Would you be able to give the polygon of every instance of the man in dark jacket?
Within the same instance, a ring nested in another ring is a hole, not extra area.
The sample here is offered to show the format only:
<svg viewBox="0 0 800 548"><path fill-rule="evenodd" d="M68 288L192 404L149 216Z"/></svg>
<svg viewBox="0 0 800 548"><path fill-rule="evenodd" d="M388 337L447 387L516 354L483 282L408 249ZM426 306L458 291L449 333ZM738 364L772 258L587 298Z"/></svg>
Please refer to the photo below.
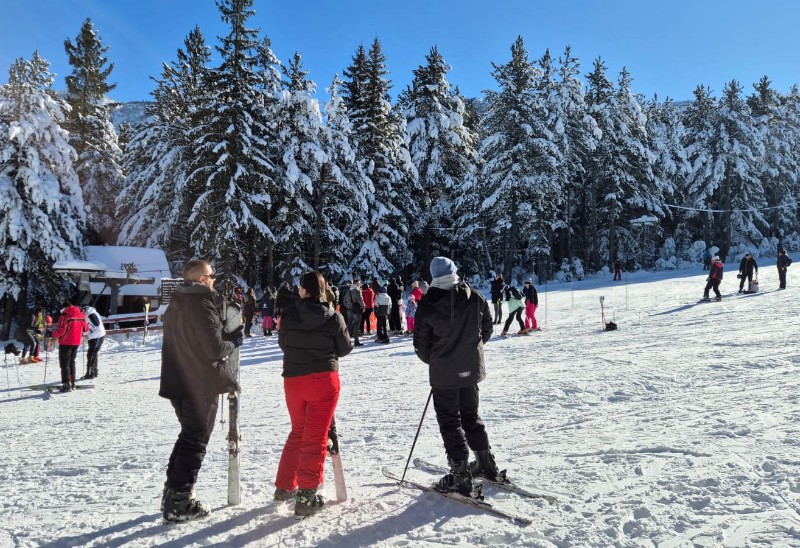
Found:
<svg viewBox="0 0 800 548"><path fill-rule="evenodd" d="M439 481L436 488L445 491L455 491L468 496L473 492L473 476L481 476L497 480L500 475L491 452L485 426L478 413L479 401L478 383L485 378L483 346L492 336L493 324L488 304L483 296L459 280L455 264L446 257L435 257L431 263L430 270L433 278L430 289L417 308L414 333L414 346L417 356L428 365L434 405L451 472ZM469 448L475 452L476 461L468 464Z"/></svg>
<svg viewBox="0 0 800 548"><path fill-rule="evenodd" d="M162 505L163 517L169 521L185 521L201 518L209 514L209 509L194 498L193 488L206 453L206 448L213 429L219 394L230 392L236 385L227 365L227 357L243 343L242 327L230 334L224 334L221 303L213 288L216 276L210 264L201 260L193 260L186 263L183 272L184 284L176 288L163 319L162 367L159 395L170 400L181 426L181 430L168 462Z"/></svg>
<svg viewBox="0 0 800 548"><path fill-rule="evenodd" d="M364 309L364 301L361 292L361 283L360 279L356 278L348 289L344 293L341 297L342 307L346 312L345 318L346 324L350 334L354 339L354 346L360 346L364 345L359 340L362 313Z"/></svg>
<svg viewBox="0 0 800 548"><path fill-rule="evenodd" d="M389 330L391 334L400 334L402 329L399 304L402 299L402 295L404 288L401 283L399 277L391 278L387 287L387 293L391 301L391 307L389 315Z"/></svg>
<svg viewBox="0 0 800 548"><path fill-rule="evenodd" d="M788 256L785 250L781 249L778 254L777 262L777 266L779 277L779 289L786 289L786 275L788 267L791 265L792 261Z"/></svg>
<svg viewBox="0 0 800 548"><path fill-rule="evenodd" d="M754 258L748 252L740 262L739 270L740 278L740 282L739 293L744 292L744 286L745 280L748 280L748 288L754 277L757 278L758 266Z"/></svg>
<svg viewBox="0 0 800 548"><path fill-rule="evenodd" d="M500 324L502 319L502 311L503 289L505 285L502 274L498 273L497 272L495 280L491 281L491 299L494 306L494 324Z"/></svg>
<svg viewBox="0 0 800 548"><path fill-rule="evenodd" d="M275 313L278 317L282 314L282 310L290 305L296 300L297 296L290 287L289 282L283 281L276 294Z"/></svg>

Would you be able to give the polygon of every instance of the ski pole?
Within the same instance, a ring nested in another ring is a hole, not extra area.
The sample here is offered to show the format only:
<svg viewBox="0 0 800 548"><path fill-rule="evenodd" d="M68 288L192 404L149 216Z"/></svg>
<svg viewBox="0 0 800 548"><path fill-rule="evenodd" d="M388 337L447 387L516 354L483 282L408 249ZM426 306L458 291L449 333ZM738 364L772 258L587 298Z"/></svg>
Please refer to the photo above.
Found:
<svg viewBox="0 0 800 548"><path fill-rule="evenodd" d="M84 378L88 376L88 370L86 369L85 356L85 342L82 338L81 345L82 366L84 367Z"/></svg>
<svg viewBox="0 0 800 548"><path fill-rule="evenodd" d="M19 373L19 360L18 358L16 365L16 371L18 379L18 388L21 396L22 394L21 383Z"/></svg>
<svg viewBox="0 0 800 548"><path fill-rule="evenodd" d="M408 458L401 478L400 483L402 483L406 474L416 443L421 430L422 425L433 394L433 389L431 389L417 430L416 434L414 438Z"/></svg>

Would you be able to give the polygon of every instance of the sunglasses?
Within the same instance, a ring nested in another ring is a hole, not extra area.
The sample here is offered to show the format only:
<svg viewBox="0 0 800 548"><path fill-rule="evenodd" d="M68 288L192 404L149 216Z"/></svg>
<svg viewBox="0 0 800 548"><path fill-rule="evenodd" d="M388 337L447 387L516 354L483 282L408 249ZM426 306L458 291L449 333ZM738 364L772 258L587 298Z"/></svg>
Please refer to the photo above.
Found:
<svg viewBox="0 0 800 548"><path fill-rule="evenodd" d="M216 279L217 276L215 272L213 272L209 274L205 274L204 276L211 279Z"/></svg>

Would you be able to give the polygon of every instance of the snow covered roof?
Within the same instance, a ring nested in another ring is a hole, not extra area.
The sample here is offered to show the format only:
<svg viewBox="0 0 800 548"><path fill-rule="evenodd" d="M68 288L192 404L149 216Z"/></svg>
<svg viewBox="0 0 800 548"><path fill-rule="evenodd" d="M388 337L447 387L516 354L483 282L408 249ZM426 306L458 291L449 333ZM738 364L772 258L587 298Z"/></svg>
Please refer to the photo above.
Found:
<svg viewBox="0 0 800 548"><path fill-rule="evenodd" d="M160 278L170 278L171 274L165 253L160 249L123 246L87 246L84 248L87 261L82 262L103 265L106 277L121 278L126 277L127 272L123 264L131 263L135 265L136 271L130 278L139 279L153 278L156 283L127 285L120 288L120 294L127 296L141 296L158 297L160 290ZM96 295L101 294L110 295L110 288L99 282L91 282L91 294Z"/></svg>

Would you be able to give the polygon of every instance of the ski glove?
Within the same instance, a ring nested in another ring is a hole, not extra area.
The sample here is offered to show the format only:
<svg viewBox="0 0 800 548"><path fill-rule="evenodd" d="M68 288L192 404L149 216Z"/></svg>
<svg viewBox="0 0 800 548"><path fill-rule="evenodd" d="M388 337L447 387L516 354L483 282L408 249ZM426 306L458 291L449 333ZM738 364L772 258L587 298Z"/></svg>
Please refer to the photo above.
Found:
<svg viewBox="0 0 800 548"><path fill-rule="evenodd" d="M231 332L223 334L222 338L227 341L234 342L238 339L242 339L243 335L244 326L240 326ZM237 346L241 346L240 342Z"/></svg>
<svg viewBox="0 0 800 548"><path fill-rule="evenodd" d="M338 435L337 436L336 426L334 422L332 422L328 434L328 439L327 444L328 452L332 455L338 454L339 450Z"/></svg>
<svg viewBox="0 0 800 548"><path fill-rule="evenodd" d="M239 336L239 337L230 341L231 342L233 343L234 347L234 348L238 348L242 345L244 341L244 337L243 336Z"/></svg>

